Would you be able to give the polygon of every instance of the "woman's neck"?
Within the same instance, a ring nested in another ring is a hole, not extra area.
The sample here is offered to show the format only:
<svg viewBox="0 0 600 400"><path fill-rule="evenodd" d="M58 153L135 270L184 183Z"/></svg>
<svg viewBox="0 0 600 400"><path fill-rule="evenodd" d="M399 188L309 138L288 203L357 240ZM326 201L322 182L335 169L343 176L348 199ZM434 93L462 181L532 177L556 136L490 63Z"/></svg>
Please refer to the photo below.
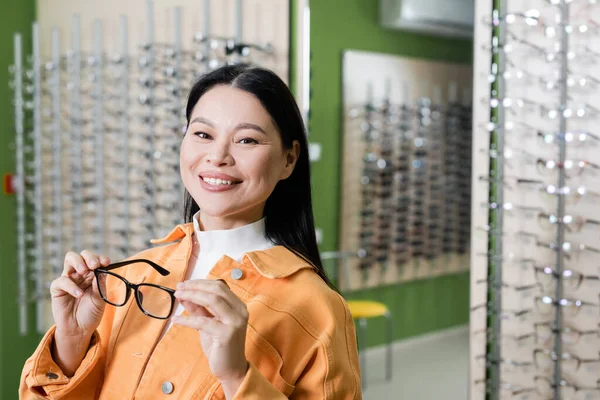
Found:
<svg viewBox="0 0 600 400"><path fill-rule="evenodd" d="M204 214L200 211L198 218L199 227L202 231L223 230L230 230L251 224L258 221L263 217L262 213L254 213L255 215L248 214L246 215L237 215L222 217L215 217Z"/></svg>

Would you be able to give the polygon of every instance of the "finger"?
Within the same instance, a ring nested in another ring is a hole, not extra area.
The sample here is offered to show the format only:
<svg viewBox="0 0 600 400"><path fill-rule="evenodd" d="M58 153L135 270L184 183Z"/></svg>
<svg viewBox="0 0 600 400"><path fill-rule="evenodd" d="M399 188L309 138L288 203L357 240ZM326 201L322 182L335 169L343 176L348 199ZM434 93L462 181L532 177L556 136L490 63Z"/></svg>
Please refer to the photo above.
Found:
<svg viewBox="0 0 600 400"><path fill-rule="evenodd" d="M52 281L50 288L51 296L53 298L61 297L65 295L70 295L77 298L81 297L83 295L83 291L79 287L78 285L66 276L62 276Z"/></svg>
<svg viewBox="0 0 600 400"><path fill-rule="evenodd" d="M98 256L100 261L101 266L107 266L111 264L111 260L110 257L104 255L100 255Z"/></svg>
<svg viewBox="0 0 600 400"><path fill-rule="evenodd" d="M176 324L189 327L207 333L218 336L224 336L229 337L231 329L219 321L215 320L214 318L202 316L179 316L173 317L173 323Z"/></svg>
<svg viewBox="0 0 600 400"><path fill-rule="evenodd" d="M63 275L69 275L73 271L77 272L81 274L85 274L87 270L87 266L85 264L85 260L81 256L81 255L73 251L69 251L65 256L64 264Z"/></svg>
<svg viewBox="0 0 600 400"><path fill-rule="evenodd" d="M217 279L216 281L220 282L225 285L228 289L230 289L229 285L227 283L224 279Z"/></svg>
<svg viewBox="0 0 600 400"><path fill-rule="evenodd" d="M232 307L237 306L241 300L232 292L227 284L224 280L206 280L201 279L197 280L193 280L177 283L177 289L184 290L200 291L222 296L230 305Z"/></svg>
<svg viewBox="0 0 600 400"><path fill-rule="evenodd" d="M180 303L185 309L189 314L198 316L213 317L214 315L209 312L205 307L201 306L189 301L183 300Z"/></svg>
<svg viewBox="0 0 600 400"><path fill-rule="evenodd" d="M84 250L80 253L83 258L88 268L92 270L97 268L101 266L100 260L99 256L94 253L88 250Z"/></svg>
<svg viewBox="0 0 600 400"><path fill-rule="evenodd" d="M227 324L231 323L236 320L236 316L234 310L228 302L220 295L205 292L197 290L177 290L174 295L181 301L185 300L204 307L213 315L217 316L222 321Z"/></svg>
<svg viewBox="0 0 600 400"><path fill-rule="evenodd" d="M65 275L65 276L71 280L77 285L81 287L85 282L88 278L87 277L87 272L83 274L81 274L75 270L72 270L69 274Z"/></svg>
<svg viewBox="0 0 600 400"><path fill-rule="evenodd" d="M246 304L234 293L230 289L226 281L222 279L215 280L191 280L179 283L178 283L177 288L183 290L199 290L212 293L223 296L223 297L233 309L238 311L243 320L247 321L249 317Z"/></svg>

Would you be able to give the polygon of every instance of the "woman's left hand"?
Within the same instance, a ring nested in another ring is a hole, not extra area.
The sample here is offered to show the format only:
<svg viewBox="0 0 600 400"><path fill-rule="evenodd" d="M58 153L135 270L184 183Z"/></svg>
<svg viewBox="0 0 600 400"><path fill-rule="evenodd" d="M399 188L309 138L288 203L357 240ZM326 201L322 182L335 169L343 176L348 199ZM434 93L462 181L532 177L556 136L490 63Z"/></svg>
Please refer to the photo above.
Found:
<svg viewBox="0 0 600 400"><path fill-rule="evenodd" d="M173 323L196 329L200 332L201 345L208 360L211 372L222 384L227 392L226 386L237 389L245 377L249 365L245 356L245 343L248 315L246 304L237 297L223 280L192 280L177 284L175 295L190 315L173 317Z"/></svg>

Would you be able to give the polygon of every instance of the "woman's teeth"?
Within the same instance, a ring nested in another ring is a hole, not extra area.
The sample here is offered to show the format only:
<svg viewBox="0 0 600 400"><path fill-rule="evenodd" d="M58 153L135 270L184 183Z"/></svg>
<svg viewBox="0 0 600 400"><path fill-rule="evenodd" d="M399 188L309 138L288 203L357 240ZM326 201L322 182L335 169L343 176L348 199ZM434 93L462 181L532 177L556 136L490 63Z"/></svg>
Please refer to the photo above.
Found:
<svg viewBox="0 0 600 400"><path fill-rule="evenodd" d="M231 181L224 180L212 178L202 178L204 181L212 185L233 185L233 182Z"/></svg>

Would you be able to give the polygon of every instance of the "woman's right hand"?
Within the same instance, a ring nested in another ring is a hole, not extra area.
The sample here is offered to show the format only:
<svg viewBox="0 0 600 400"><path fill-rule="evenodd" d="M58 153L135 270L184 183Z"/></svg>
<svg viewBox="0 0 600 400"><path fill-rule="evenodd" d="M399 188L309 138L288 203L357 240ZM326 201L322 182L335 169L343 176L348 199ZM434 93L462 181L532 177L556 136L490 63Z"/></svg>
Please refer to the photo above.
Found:
<svg viewBox="0 0 600 400"><path fill-rule="evenodd" d="M53 281L50 287L53 315L56 328L56 334L63 337L89 339L100 323L105 307L105 303L99 293L94 273L94 269L110 264L110 259L102 255L97 255L90 251L84 250L79 254L72 252L66 253L63 272L60 277Z"/></svg>

